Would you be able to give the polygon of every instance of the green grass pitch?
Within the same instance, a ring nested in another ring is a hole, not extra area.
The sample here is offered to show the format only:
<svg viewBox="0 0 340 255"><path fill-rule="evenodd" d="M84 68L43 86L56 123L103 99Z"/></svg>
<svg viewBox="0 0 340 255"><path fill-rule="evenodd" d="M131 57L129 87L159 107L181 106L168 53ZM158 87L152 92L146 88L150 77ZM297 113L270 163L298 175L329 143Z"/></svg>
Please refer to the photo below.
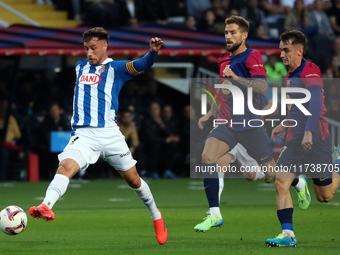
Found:
<svg viewBox="0 0 340 255"><path fill-rule="evenodd" d="M340 254L340 209L340 193L336 194L332 202L328 204L322 204L316 201L311 181L309 181L312 197L312 202L308 210L303 211L298 208L294 189L292 193L295 207L293 222L298 242L297 248L288 247L270 248L265 245L265 240L279 234L281 230L276 216L275 191L273 184L267 185L262 181L251 182L241 179L226 179L224 192L221 199L221 210L224 220L223 228L214 228L206 233L196 233L193 228L197 223L201 222L208 207L203 188L201 179L161 180L147 180L154 195L157 205L162 211L169 233L168 242L162 246L158 244L155 238L153 225L147 210L134 193L122 180L95 180L88 183L71 182L67 192L54 207L56 219L50 223L28 217L28 226L24 232L16 236L8 236L0 232L0 254L43 254L47 255L58 254L165 254L277 254ZM1 209L9 205L18 205L28 213L29 207L40 203L47 187L47 181L38 183L0 183L1 200L0 205Z"/></svg>

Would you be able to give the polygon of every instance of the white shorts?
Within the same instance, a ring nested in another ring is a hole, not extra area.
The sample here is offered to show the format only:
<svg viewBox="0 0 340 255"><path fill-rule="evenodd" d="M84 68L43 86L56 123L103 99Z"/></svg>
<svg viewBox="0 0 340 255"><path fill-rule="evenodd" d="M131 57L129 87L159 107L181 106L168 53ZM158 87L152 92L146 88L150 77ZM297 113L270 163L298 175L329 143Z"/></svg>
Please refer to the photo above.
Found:
<svg viewBox="0 0 340 255"><path fill-rule="evenodd" d="M248 154L246 149L239 143L229 152L227 152L233 156L233 160L232 158L231 163L235 162L237 158L241 165L245 167L245 169L250 170L249 172L259 172L261 171L260 167L255 159L254 159Z"/></svg>
<svg viewBox="0 0 340 255"><path fill-rule="evenodd" d="M72 134L68 144L58 156L59 162L65 159L70 158L76 161L80 167L80 170L84 170L91 164L96 163L99 157L101 157L117 170L124 171L128 170L136 164L136 160L133 159L130 151L125 141L125 138L120 131L118 126L115 127L103 128L85 127L76 129Z"/></svg>

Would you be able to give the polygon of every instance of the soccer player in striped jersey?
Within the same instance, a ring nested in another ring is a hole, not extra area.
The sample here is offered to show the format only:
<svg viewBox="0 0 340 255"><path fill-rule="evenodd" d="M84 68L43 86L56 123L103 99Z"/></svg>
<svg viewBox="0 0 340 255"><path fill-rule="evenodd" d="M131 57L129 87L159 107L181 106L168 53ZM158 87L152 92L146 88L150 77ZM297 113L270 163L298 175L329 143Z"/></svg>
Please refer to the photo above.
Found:
<svg viewBox="0 0 340 255"><path fill-rule="evenodd" d="M324 102L323 82L321 78L321 73L319 68L313 63L308 62L302 57L307 44L307 39L301 31L293 30L284 32L280 36L280 43L281 57L288 70L284 83L285 87L308 89L311 95L309 102L305 103L304 105L312 115L307 116L294 104L288 106L288 113L287 120L292 119L298 122L296 126L289 125L288 129L281 124L274 128L271 136L275 141L275 137L282 137L282 133L286 130L285 142L277 163L278 168L285 167L286 170L277 173L275 185L277 194L276 198L277 204L277 215L281 225L282 231L276 238L267 239L265 243L269 246L297 246L297 241L293 229L293 204L289 189L291 185L296 186L295 179L295 169L301 169L305 172L309 173L313 178L315 195L318 201L323 202L329 202L338 188L340 179L338 174L340 161L339 156L339 147L334 150L336 158L333 165L332 163L330 134L327 128L328 123L325 117L327 111ZM287 96L292 99L301 98L301 93L288 92ZM310 194L306 195L309 204L310 200ZM306 180L303 181L307 184Z"/></svg>
<svg viewBox="0 0 340 255"><path fill-rule="evenodd" d="M77 77L74 96L73 115L71 122L73 131L69 143L58 157L60 162L55 177L47 188L46 195L42 203L29 209L29 214L35 218L40 218L49 222L55 218L52 208L57 201L66 191L70 179L80 170L85 170L89 165L94 163L101 157L115 168L149 210L155 229L156 239L161 244L165 244L167 240L167 230L161 214L156 205L152 194L148 185L138 174L135 166L136 162L132 157L131 153L116 123L116 115L118 111L118 96L124 83L137 75L142 71L151 67L156 59L163 42L160 38L155 37L150 40L150 51L140 59L133 61L115 61L107 56L107 51L109 40L109 34L102 27L95 27L83 33L83 43L87 58L79 61L75 68Z"/></svg>

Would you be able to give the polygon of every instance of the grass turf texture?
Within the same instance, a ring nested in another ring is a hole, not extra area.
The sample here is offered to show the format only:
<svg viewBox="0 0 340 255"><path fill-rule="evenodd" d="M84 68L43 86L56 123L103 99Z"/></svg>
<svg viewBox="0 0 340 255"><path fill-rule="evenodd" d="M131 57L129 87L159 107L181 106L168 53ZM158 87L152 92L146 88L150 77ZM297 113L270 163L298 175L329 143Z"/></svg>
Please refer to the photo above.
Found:
<svg viewBox="0 0 340 255"><path fill-rule="evenodd" d="M298 247L294 248L289 247L269 248L264 243L267 238L272 238L280 233L281 229L276 216L275 191L273 184L268 186L262 181L251 182L241 179L226 179L221 201L221 211L225 222L222 228L213 228L205 233L196 233L193 228L197 223L201 222L208 207L202 187L202 179L181 179L179 180L168 180L148 181L158 206L162 211L169 233L168 242L162 246L158 244L155 238L153 225L146 208L122 180L97 180L86 183L71 182L67 192L54 208L56 219L50 223L28 217L28 225L24 232L16 236L8 236L0 232L0 250L1 254L114 254L250 254L339 254L340 239L339 228L339 210L340 194L336 194L331 205L322 204L316 201L314 194L309 209L304 211L298 208L295 191L291 189L295 208L293 221L298 241ZM47 181L38 183L0 183L1 200L0 209L13 204L21 207L28 213L29 207L39 204L47 186ZM309 179L312 194L312 183Z"/></svg>

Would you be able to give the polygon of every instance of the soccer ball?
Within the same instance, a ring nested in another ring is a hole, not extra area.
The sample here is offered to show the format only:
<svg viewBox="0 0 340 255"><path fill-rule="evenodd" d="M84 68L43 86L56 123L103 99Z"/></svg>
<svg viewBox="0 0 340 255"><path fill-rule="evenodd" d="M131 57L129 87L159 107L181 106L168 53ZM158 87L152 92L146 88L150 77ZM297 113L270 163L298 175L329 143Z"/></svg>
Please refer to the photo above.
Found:
<svg viewBox="0 0 340 255"><path fill-rule="evenodd" d="M23 209L17 206L12 205L5 208L0 212L0 230L6 234L11 235L15 235L19 234L26 228L27 224L27 216Z"/></svg>

